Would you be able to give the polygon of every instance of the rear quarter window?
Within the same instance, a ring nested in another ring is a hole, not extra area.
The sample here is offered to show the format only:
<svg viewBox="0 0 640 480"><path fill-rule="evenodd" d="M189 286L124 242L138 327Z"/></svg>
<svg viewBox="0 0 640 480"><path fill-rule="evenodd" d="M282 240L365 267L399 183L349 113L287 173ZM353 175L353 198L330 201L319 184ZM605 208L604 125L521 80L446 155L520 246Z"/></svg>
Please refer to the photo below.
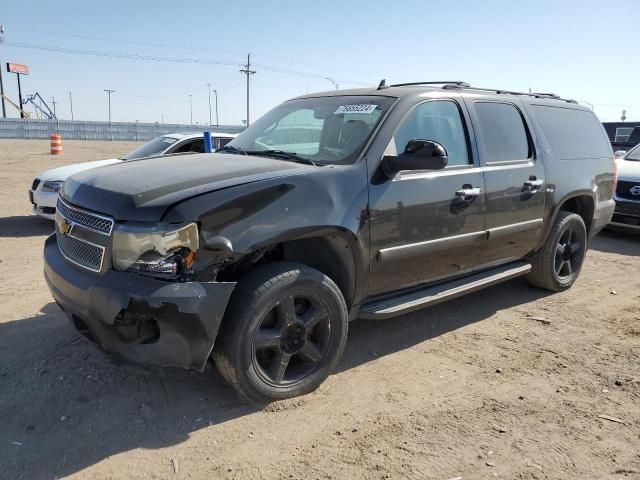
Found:
<svg viewBox="0 0 640 480"><path fill-rule="evenodd" d="M507 103L478 101L473 103L478 120L480 136L482 140L484 154L486 163L517 161L528 159L531 155L531 149L527 132L521 113L513 104Z"/></svg>
<svg viewBox="0 0 640 480"><path fill-rule="evenodd" d="M612 150L608 139L601 124L595 115L589 111L533 104L532 108L538 124L555 156L562 160L568 160L602 158L611 158Z"/></svg>

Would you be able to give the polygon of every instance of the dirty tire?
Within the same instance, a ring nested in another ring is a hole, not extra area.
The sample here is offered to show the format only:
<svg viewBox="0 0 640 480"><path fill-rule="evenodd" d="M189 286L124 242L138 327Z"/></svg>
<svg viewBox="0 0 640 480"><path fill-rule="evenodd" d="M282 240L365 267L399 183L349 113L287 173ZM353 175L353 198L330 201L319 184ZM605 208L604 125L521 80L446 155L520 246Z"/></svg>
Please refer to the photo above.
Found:
<svg viewBox="0 0 640 480"><path fill-rule="evenodd" d="M344 298L335 283L323 273L302 264L278 262L259 267L240 280L230 300L214 349L213 358L219 372L246 400L263 403L299 396L315 390L335 368L344 350L348 327L348 313Z"/></svg>
<svg viewBox="0 0 640 480"><path fill-rule="evenodd" d="M583 220L578 214L562 211L558 215L546 242L541 250L531 259L532 269L526 278L531 285L556 292L562 291L571 287L579 275L587 249L587 231Z"/></svg>

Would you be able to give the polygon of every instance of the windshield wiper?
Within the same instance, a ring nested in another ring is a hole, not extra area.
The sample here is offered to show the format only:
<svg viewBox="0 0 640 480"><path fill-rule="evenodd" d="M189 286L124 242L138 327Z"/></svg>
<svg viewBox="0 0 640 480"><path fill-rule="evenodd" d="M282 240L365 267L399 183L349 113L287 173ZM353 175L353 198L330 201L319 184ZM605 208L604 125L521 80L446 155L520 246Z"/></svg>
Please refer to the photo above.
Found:
<svg viewBox="0 0 640 480"><path fill-rule="evenodd" d="M302 157L293 152L289 152L281 150L259 150L257 151L246 151L245 153L249 155L258 156L271 156L277 158L289 160L310 165L317 166L317 164L311 160L307 158Z"/></svg>
<svg viewBox="0 0 640 480"><path fill-rule="evenodd" d="M230 145L226 145L220 149L215 152L217 153L222 152L226 152L234 154L248 155L246 151L240 148Z"/></svg>

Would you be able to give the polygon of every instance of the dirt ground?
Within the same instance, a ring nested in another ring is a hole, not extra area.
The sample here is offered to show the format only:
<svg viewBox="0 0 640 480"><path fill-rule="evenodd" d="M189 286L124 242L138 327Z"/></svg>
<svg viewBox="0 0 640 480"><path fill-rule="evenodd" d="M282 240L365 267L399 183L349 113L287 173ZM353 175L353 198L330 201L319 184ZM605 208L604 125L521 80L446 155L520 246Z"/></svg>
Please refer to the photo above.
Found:
<svg viewBox="0 0 640 480"><path fill-rule="evenodd" d="M118 367L78 336L53 302L42 277L41 248L53 225L30 214L27 191L34 175L53 166L81 160L106 158L129 151L135 144L64 141L64 157L48 156L48 142L0 140L0 302L0 479L47 479L62 478L113 479L287 478L306 479L626 479L640 476L640 238L606 231L595 238L578 283L568 292L554 295L532 288L522 278L398 319L381 322L357 321L351 324L346 351L338 369L317 392L298 399L276 403L262 409L241 404L212 367L203 374L169 370L151 374Z"/></svg>

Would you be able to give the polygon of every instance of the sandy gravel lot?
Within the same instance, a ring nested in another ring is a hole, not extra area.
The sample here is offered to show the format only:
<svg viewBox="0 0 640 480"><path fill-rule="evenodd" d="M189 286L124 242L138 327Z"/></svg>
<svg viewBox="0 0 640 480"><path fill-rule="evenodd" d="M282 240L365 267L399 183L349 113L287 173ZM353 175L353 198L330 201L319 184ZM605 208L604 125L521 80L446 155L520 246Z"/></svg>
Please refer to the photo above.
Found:
<svg viewBox="0 0 640 480"><path fill-rule="evenodd" d="M49 479L60 478L113 479L289 478L304 479L619 479L640 478L640 237L606 232L595 238L579 282L569 292L553 295L529 287L524 280L515 280L437 307L385 322L352 322L346 352L337 372L314 394L260 408L241 404L212 367L204 374L169 371L147 374L117 367L75 333L51 298L42 276L41 247L53 224L30 215L27 190L33 176L43 170L69 162L110 157L130 150L135 144L100 142L64 142L65 155L59 158L48 156L48 142L0 140L0 369L0 479ZM549 324L530 318L543 316ZM598 417L607 414L617 422Z"/></svg>

